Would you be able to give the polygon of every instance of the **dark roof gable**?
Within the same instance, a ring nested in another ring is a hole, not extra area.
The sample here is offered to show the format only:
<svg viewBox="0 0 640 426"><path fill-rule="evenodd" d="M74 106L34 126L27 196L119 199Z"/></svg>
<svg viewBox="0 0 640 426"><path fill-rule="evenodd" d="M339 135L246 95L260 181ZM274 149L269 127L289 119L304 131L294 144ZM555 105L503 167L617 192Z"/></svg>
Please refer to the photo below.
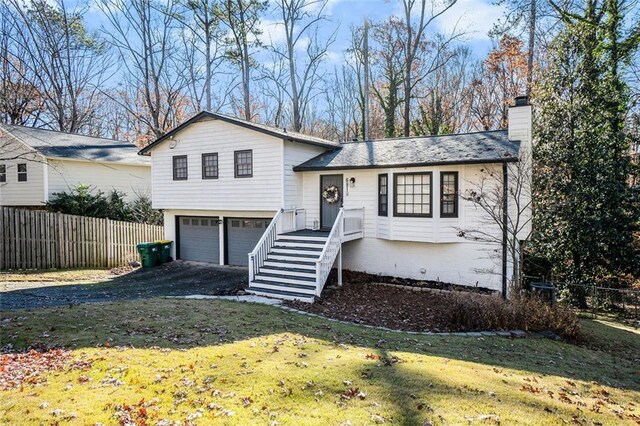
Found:
<svg viewBox="0 0 640 426"><path fill-rule="evenodd" d="M338 143L300 133L287 131L288 130L251 122L222 114L206 111L202 111L161 137L139 151L139 155L148 155L149 151L162 142L191 124L208 118L222 121L242 127L253 130L279 138L323 147L331 149L339 146Z"/></svg>
<svg viewBox="0 0 640 426"><path fill-rule="evenodd" d="M149 165L149 160L138 156L136 146L128 142L56 131L15 125L1 124L0 129L45 157L90 161L123 163L137 165ZM8 136L0 134L0 138Z"/></svg>
<svg viewBox="0 0 640 426"><path fill-rule="evenodd" d="M427 166L447 164L462 164L504 162L517 161L519 146L518 141L510 141L506 130L460 134L399 138L360 142L353 142L342 144L341 148L321 154L295 167L294 171L395 167L406 167Z"/></svg>

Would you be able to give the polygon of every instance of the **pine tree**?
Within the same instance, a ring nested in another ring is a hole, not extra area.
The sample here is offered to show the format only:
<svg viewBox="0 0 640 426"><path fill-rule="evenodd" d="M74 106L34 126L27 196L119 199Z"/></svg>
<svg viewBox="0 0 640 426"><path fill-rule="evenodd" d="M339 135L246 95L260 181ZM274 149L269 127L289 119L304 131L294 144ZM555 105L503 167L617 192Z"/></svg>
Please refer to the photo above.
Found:
<svg viewBox="0 0 640 426"><path fill-rule="evenodd" d="M632 168L629 153L629 138L625 128L625 115L629 108L627 88L619 74L627 59L638 44L638 39L622 39L621 0L603 1L589 0L579 14L562 11L566 27L552 43L548 68L536 90L535 102L538 106L535 123L534 212L535 239L537 250L553 263L555 275L562 281L574 284L616 284L618 276L631 268L633 259L631 247L633 235L639 216L637 195L628 183ZM584 298L577 294L579 302L584 303Z"/></svg>

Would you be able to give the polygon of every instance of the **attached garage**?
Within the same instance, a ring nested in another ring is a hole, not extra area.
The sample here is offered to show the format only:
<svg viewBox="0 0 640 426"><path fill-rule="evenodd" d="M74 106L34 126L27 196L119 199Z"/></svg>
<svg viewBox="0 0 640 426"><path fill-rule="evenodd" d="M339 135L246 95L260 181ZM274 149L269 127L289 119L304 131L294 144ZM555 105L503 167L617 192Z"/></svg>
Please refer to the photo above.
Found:
<svg viewBox="0 0 640 426"><path fill-rule="evenodd" d="M218 217L192 217L182 216L178 218L178 235L177 258L179 259L220 264L220 238L218 221Z"/></svg>
<svg viewBox="0 0 640 426"><path fill-rule="evenodd" d="M244 219L238 218L227 218L225 223L226 227L226 248L227 250L226 263L230 265L243 266L248 266L248 254L253 250L265 231L270 222L270 219L259 218L261 219L251 218Z"/></svg>

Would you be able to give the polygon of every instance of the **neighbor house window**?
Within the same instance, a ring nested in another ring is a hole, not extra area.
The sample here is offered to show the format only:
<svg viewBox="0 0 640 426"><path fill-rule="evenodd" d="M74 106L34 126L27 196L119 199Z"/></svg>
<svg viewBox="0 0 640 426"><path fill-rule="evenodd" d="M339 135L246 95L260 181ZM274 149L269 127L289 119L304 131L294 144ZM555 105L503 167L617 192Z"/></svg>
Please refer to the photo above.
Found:
<svg viewBox="0 0 640 426"><path fill-rule="evenodd" d="M27 174L27 164L25 163L21 163L17 165L17 172L18 182L26 182L28 177Z"/></svg>
<svg viewBox="0 0 640 426"><path fill-rule="evenodd" d="M0 164L0 182L6 182L6 165L2 164Z"/></svg>
<svg viewBox="0 0 640 426"><path fill-rule="evenodd" d="M173 156L173 180L187 180L188 176L188 169L187 156Z"/></svg>
<svg viewBox="0 0 640 426"><path fill-rule="evenodd" d="M252 150L245 150L241 151L235 151L234 155L235 173L235 178L242 177L252 177Z"/></svg>
<svg viewBox="0 0 640 426"><path fill-rule="evenodd" d="M210 153L208 154L202 154L202 179L218 179L218 153Z"/></svg>
<svg viewBox="0 0 640 426"><path fill-rule="evenodd" d="M432 217L431 200L432 194L431 190L432 186L432 172L425 172L421 173L410 173L394 174L394 216L421 217Z"/></svg>
<svg viewBox="0 0 640 426"><path fill-rule="evenodd" d="M441 217L458 217L458 172L442 172L440 176L440 193L441 199L440 203L441 213L440 212Z"/></svg>
<svg viewBox="0 0 640 426"><path fill-rule="evenodd" d="M388 174L378 174L378 216L388 216Z"/></svg>

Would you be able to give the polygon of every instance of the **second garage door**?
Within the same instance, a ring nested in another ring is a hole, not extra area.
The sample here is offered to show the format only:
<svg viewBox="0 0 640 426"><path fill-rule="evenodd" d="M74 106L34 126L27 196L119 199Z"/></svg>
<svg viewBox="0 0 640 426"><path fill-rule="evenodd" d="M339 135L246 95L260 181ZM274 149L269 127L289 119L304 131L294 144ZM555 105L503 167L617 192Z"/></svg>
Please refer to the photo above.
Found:
<svg viewBox="0 0 640 426"><path fill-rule="evenodd" d="M179 248L178 258L184 260L189 260L219 264L220 260L219 251L220 244L218 219L211 217L179 217Z"/></svg>
<svg viewBox="0 0 640 426"><path fill-rule="evenodd" d="M227 237L227 264L234 265L244 266L248 265L248 254L253 250L263 234L271 219L241 219L229 218L226 223Z"/></svg>

